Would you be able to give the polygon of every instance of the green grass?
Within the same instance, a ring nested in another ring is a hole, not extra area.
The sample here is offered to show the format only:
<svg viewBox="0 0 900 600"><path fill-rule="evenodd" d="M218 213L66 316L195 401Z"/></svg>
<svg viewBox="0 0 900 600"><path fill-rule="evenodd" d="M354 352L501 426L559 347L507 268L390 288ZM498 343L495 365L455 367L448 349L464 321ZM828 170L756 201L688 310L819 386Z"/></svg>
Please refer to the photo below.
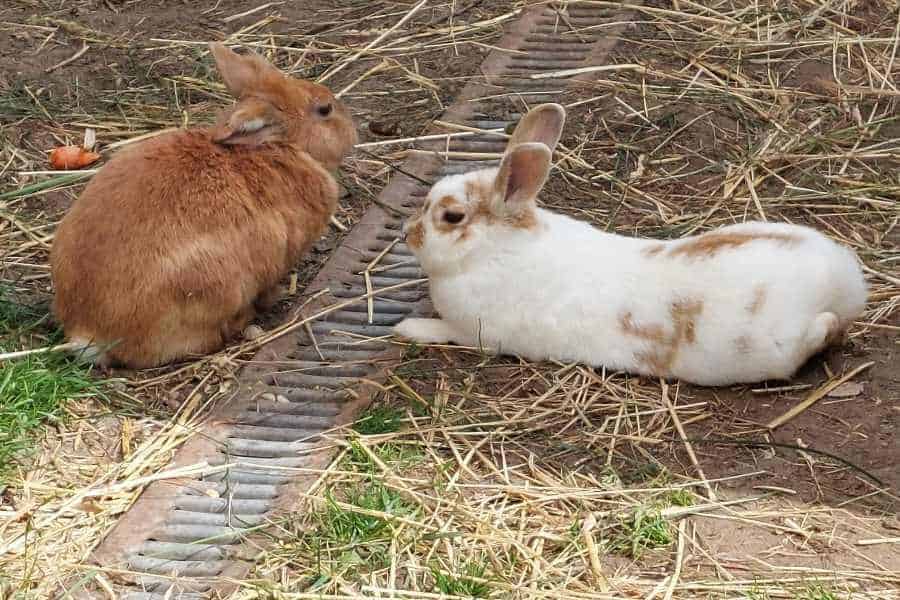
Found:
<svg viewBox="0 0 900 600"><path fill-rule="evenodd" d="M291 591L315 591L335 580L344 581L360 581L373 571L383 568L390 562L390 548L395 538L410 529L401 527L394 517L415 518L417 507L403 498L398 492L371 476L364 476L361 480L353 482L342 481L324 491L324 504L318 510L302 517L303 525L297 528L287 527L271 538L277 541L272 551L286 558L305 574L301 581ZM384 514L365 514L363 510Z"/></svg>
<svg viewBox="0 0 900 600"><path fill-rule="evenodd" d="M11 361L0 362L0 486L17 461L32 445L35 437L44 423L62 420L65 414L64 403L75 398L102 394L101 384L90 377L87 368L58 355L38 355Z"/></svg>
<svg viewBox="0 0 900 600"><path fill-rule="evenodd" d="M355 431L362 435L373 435L397 432L400 428L403 413L400 410L389 406L376 406L369 409L361 415L353 427Z"/></svg>
<svg viewBox="0 0 900 600"><path fill-rule="evenodd" d="M393 469L402 470L422 460L422 452L417 446L396 441L388 441L364 446L360 436L394 433L400 429L403 412L390 406L375 406L366 411L352 427L358 435L351 436L349 449L340 466L340 470L361 473L363 477L357 483L340 485L338 495L332 490L325 491L326 506L316 517L317 524L312 533L306 536L305 547L316 554L318 566L316 570L318 577L328 581L335 572L341 577L356 577L383 566L388 556L387 551L395 532L391 517L365 514L356 508L396 516L414 515L415 508L396 491L384 485L378 478L380 468L373 456ZM350 507L340 506L337 500L338 496ZM331 565L328 570L322 567L323 560Z"/></svg>
<svg viewBox="0 0 900 600"><path fill-rule="evenodd" d="M341 577L357 578L368 572L383 567L388 559L388 549L395 532L392 518L362 513L356 509L370 510L393 516L410 516L416 510L395 491L374 480L370 480L344 490L342 503L350 506L340 506L331 489L326 492L326 507L316 515L317 526L303 537L303 549L315 556L317 577L326 580L337 574Z"/></svg>
<svg viewBox="0 0 900 600"><path fill-rule="evenodd" d="M770 600L769 592L765 588L755 585L745 593L746 600Z"/></svg>
<svg viewBox="0 0 900 600"><path fill-rule="evenodd" d="M18 302L13 299L11 291L5 286L0 285L0 348L12 349L11 345L15 343L14 337L28 330L33 328L45 319L46 315L36 307Z"/></svg>
<svg viewBox="0 0 900 600"><path fill-rule="evenodd" d="M631 464L620 468L618 474L622 482L627 485L634 484L643 484L652 482L658 485L664 485L667 480L668 476L666 472L658 463L650 462L631 461Z"/></svg>
<svg viewBox="0 0 900 600"><path fill-rule="evenodd" d="M327 507L320 519L320 535L333 543L344 545L357 544L390 538L391 529L390 522L384 517L360 513L350 508L344 508L338 505L330 490L326 495ZM359 508L397 516L410 515L414 509L395 491L378 482L373 481L366 484L347 490L345 503Z"/></svg>
<svg viewBox="0 0 900 600"><path fill-rule="evenodd" d="M11 121L19 118L28 117L44 117L43 113L35 102L34 98L29 94L24 81L14 78L8 88L3 95L0 95L0 114L2 114Z"/></svg>
<svg viewBox="0 0 900 600"><path fill-rule="evenodd" d="M619 532L607 543L609 551L625 553L633 558L638 558L647 550L670 546L674 540L672 529L669 523L657 510L641 508L635 511L621 522Z"/></svg>
<svg viewBox="0 0 900 600"><path fill-rule="evenodd" d="M45 423L59 421L65 417L65 402L79 397L102 396L102 385L90 376L88 367L57 354L41 354L8 361L0 361L0 488L15 465L33 446L34 440ZM46 320L46 312L36 307L16 302L7 288L0 288L0 351L18 350L27 344L29 336ZM40 343L54 343L59 336L57 332L49 332L49 340L42 339Z"/></svg>
<svg viewBox="0 0 900 600"><path fill-rule="evenodd" d="M443 573L435 567L431 569L435 582L435 590L444 594L472 598L486 598L490 591L490 586L485 582L477 580L484 579L486 568L484 563L472 561L464 565L460 575L450 575Z"/></svg>
<svg viewBox="0 0 900 600"><path fill-rule="evenodd" d="M694 505L694 496L688 489L678 489L676 490L672 490L668 492L665 498L665 503L669 506L673 506L688 507Z"/></svg>
<svg viewBox="0 0 900 600"><path fill-rule="evenodd" d="M368 447L370 451L381 461L396 470L404 470L421 462L424 457L422 451L415 445L396 442L387 442ZM350 444L350 449L341 468L345 470L351 470L359 472L374 474L378 471L378 467L358 441L352 440Z"/></svg>
<svg viewBox="0 0 900 600"><path fill-rule="evenodd" d="M840 600L841 597L834 591L819 583L811 583L803 590L798 593L795 597L798 600Z"/></svg>
<svg viewBox="0 0 900 600"><path fill-rule="evenodd" d="M403 356L403 361L413 360L421 356L423 351L423 348L414 342L410 342L404 351Z"/></svg>

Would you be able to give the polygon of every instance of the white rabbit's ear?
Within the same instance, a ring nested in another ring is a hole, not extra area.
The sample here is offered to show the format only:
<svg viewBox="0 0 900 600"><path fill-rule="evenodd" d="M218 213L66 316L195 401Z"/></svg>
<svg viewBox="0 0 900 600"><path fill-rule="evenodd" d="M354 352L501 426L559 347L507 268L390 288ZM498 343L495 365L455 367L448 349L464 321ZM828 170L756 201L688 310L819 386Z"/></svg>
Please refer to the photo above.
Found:
<svg viewBox="0 0 900 600"><path fill-rule="evenodd" d="M542 143L525 143L512 148L503 158L494 183L494 204L492 208L495 214L508 214L518 212L532 203L543 186L549 173L552 155L550 149Z"/></svg>
<svg viewBox="0 0 900 600"><path fill-rule="evenodd" d="M564 127L566 115L565 110L561 105L554 103L546 103L533 108L520 120L508 143L508 151L513 149L517 145L527 143L538 142L543 144L553 151L561 136Z"/></svg>

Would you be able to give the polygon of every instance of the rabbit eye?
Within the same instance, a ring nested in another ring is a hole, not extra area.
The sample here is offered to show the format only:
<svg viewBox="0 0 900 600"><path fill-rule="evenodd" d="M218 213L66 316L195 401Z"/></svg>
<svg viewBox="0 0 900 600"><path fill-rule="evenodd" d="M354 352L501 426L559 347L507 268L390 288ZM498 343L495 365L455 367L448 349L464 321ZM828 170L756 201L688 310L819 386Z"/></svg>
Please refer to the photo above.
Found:
<svg viewBox="0 0 900 600"><path fill-rule="evenodd" d="M450 224L459 224L465 217L464 213L454 212L445 212L443 217L446 222Z"/></svg>
<svg viewBox="0 0 900 600"><path fill-rule="evenodd" d="M317 109L317 113L322 117L327 117L332 113L333 107L331 103L329 103L324 105L320 105Z"/></svg>

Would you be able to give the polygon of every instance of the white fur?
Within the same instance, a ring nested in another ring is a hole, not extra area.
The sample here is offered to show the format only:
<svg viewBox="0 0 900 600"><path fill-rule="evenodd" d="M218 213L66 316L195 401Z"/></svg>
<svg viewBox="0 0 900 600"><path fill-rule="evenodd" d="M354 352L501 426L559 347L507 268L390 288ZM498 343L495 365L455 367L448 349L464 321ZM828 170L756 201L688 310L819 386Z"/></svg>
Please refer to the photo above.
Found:
<svg viewBox="0 0 900 600"><path fill-rule="evenodd" d="M266 121L261 118L253 118L242 123L240 127L241 131L249 133L257 131L268 125Z"/></svg>
<svg viewBox="0 0 900 600"><path fill-rule="evenodd" d="M108 366L109 362L105 349L97 345L93 341L80 336L73 336L67 346L66 351L79 360L99 366Z"/></svg>
<svg viewBox="0 0 900 600"><path fill-rule="evenodd" d="M530 206L538 220L536 229L517 228L503 222L472 222L463 241L457 231L439 233L429 218L419 217L425 229L424 246L414 251L430 279L431 297L440 319L406 319L395 328L399 335L424 343L456 343L519 355L532 360L556 359L652 376L673 377L707 386L790 378L807 359L825 346L828 337L851 323L863 311L868 291L855 255L811 228L793 225L750 222L721 228L716 233L786 234L800 239L792 245L761 238L705 256L667 255L688 239L663 242L607 234L583 222L533 206L533 198ZM675 333L671 306L680 301L701 301L702 307L694 322L694 342L681 341L666 373L655 372L641 357L659 347L653 341L622 329L624 314L637 326L663 328L667 335ZM450 195L463 203L477 201L466 197L466 182L491 183L497 175L497 168L444 178L429 193L433 211L435 200ZM766 296L756 312L749 309L762 288ZM652 256L645 249L661 244L665 247Z"/></svg>

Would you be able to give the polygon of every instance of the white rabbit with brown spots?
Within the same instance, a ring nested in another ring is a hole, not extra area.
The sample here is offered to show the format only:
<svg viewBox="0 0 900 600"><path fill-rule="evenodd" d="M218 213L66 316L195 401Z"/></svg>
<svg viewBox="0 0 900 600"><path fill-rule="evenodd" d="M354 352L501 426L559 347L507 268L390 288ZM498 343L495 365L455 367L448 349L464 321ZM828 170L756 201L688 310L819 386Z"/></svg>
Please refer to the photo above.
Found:
<svg viewBox="0 0 900 600"><path fill-rule="evenodd" d="M499 167L447 177L433 185L420 212L405 224L406 241L429 277L431 297L440 319L407 318L396 326L397 335L425 344L455 343L540 360L552 359L708 385L723 385L789 378L813 355L843 338L847 328L863 311L868 291L855 253L805 226L753 222L728 226L697 236L667 242L631 238L602 232L587 223L537 207L536 199L550 171L552 151L561 135L566 113L560 105L548 104L535 107L518 124Z"/></svg>

